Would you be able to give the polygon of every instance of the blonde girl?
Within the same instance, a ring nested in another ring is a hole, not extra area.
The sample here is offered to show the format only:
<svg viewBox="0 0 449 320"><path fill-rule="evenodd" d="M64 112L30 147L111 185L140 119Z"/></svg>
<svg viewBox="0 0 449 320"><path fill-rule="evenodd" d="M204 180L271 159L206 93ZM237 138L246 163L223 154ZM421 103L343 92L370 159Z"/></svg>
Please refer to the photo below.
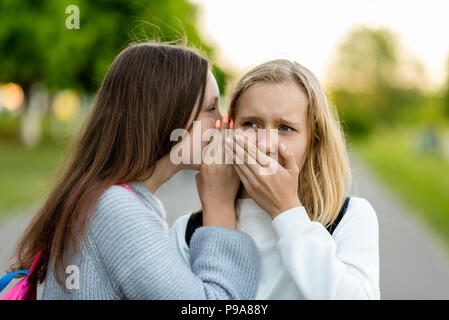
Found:
<svg viewBox="0 0 449 320"><path fill-rule="evenodd" d="M262 259L262 264L256 299L380 299L379 278L378 223L375 211L367 200L357 197L347 197L350 183L350 170L344 138L336 113L329 104L319 80L309 70L297 63L286 60L274 60L262 64L247 72L238 82L231 96L229 114L240 133L227 140L226 148L233 156L235 170L242 183L242 188L236 201L238 219L237 226L238 230L248 233L255 241ZM182 216L171 229L171 239L188 263L189 255L189 235L200 213ZM268 135L255 135L250 133L262 129L276 129L278 133L277 141ZM274 164L278 165L273 174L261 174L262 169Z"/></svg>

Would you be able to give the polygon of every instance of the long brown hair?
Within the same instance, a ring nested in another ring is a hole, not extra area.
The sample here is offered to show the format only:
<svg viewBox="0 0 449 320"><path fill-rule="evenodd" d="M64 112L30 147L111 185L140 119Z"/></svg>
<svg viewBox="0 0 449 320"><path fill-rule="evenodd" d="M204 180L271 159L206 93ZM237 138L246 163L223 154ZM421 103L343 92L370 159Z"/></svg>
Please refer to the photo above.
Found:
<svg viewBox="0 0 449 320"><path fill-rule="evenodd" d="M114 184L135 181L144 181L150 177L158 160L167 155L175 142L170 140L170 134L174 129L186 127L196 105L201 106L204 98L209 65L207 60L191 49L186 47L152 43L132 44L122 51L114 60L101 85L81 133L74 142L62 164L61 174L45 202L33 219L19 242L11 270L28 269L38 251L42 249L42 257L33 280L42 282L45 278L49 262L54 258L56 279L62 283L60 276L69 256L79 250L82 242L86 237L86 230L98 199L107 188Z"/></svg>
<svg viewBox="0 0 449 320"><path fill-rule="evenodd" d="M349 190L351 181L351 176L344 134L340 125L335 108L329 104L324 90L316 76L306 68L298 63L282 59L266 62L251 69L238 81L231 95L229 113L231 119L235 119L237 112L238 101L245 91L252 86L262 83L271 83L294 82L306 95L308 99L308 119L310 132L305 161L299 176L299 186L298 195L301 202L304 206L312 221L317 221L327 227L335 220Z"/></svg>

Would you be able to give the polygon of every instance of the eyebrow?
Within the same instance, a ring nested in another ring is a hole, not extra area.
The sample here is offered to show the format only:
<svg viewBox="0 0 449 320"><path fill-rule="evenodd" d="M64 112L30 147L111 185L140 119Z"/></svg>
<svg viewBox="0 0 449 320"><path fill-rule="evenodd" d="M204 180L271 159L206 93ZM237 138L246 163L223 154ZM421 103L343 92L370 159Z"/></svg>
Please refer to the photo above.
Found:
<svg viewBox="0 0 449 320"><path fill-rule="evenodd" d="M282 123L287 125L298 126L300 125L299 121L294 121L284 118L277 118L276 121L278 123ZM264 122L264 120L258 116L243 116L241 117L242 121L255 120L257 120L261 122Z"/></svg>

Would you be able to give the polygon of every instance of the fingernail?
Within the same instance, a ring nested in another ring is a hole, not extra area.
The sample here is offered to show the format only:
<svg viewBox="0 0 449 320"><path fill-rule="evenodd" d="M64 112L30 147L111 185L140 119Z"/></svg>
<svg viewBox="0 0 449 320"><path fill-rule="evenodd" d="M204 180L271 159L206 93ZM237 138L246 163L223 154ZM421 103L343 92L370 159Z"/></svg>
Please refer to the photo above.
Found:
<svg viewBox="0 0 449 320"><path fill-rule="evenodd" d="M220 120L217 119L215 123L215 128L219 128L220 126Z"/></svg>
<svg viewBox="0 0 449 320"><path fill-rule="evenodd" d="M222 122L223 120L223 123L228 123L229 121L229 114L226 114L223 118Z"/></svg>
<svg viewBox="0 0 449 320"><path fill-rule="evenodd" d="M231 118L230 124L230 128L233 128L234 124L232 119Z"/></svg>
<svg viewBox="0 0 449 320"><path fill-rule="evenodd" d="M284 149L285 151L286 147L283 143L280 144L283 151Z"/></svg>

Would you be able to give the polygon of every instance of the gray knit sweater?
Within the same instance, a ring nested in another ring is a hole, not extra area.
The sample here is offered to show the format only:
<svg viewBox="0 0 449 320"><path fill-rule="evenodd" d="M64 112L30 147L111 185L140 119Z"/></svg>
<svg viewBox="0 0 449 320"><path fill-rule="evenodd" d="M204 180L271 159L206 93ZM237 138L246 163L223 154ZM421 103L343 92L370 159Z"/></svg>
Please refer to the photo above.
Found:
<svg viewBox="0 0 449 320"><path fill-rule="evenodd" d="M146 205L141 202L128 190L119 186L112 186L103 193L100 198L88 229L87 240L78 254L69 259L68 265L75 265L67 270L63 277L72 289L61 287L56 281L54 273L53 263L49 263L42 299L253 299L255 295L259 271L259 259L254 242L246 233L219 227L202 227L196 230L191 239L191 258L189 267L171 246L165 227L165 212L159 200L141 183L134 182L128 184ZM79 289L75 279L77 266L79 270Z"/></svg>

